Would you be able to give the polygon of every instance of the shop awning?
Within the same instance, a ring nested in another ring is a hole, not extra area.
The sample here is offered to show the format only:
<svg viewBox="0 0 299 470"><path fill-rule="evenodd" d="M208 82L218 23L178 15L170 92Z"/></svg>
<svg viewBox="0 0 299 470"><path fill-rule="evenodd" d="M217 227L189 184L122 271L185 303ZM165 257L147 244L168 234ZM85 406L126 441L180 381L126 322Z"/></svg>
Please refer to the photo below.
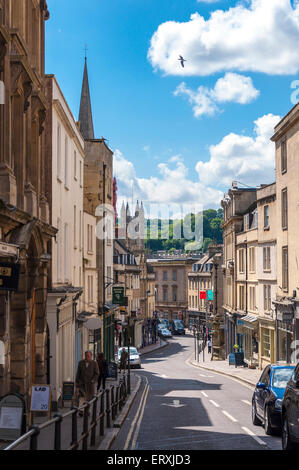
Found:
<svg viewBox="0 0 299 470"><path fill-rule="evenodd" d="M243 326L250 329L254 329L254 322L255 324L258 320L259 319L255 316L251 315L247 315L241 318L241 320L242 322L247 323Z"/></svg>

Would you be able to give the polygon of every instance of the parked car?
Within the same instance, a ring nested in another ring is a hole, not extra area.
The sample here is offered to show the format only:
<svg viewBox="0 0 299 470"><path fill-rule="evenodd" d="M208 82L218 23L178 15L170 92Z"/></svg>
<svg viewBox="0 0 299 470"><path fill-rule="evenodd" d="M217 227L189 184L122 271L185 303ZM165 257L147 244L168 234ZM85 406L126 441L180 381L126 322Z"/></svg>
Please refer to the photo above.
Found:
<svg viewBox="0 0 299 470"><path fill-rule="evenodd" d="M270 435L277 431L281 431L281 419L282 401L286 386L294 370L295 365L268 365L264 370L255 388L252 399L252 421L254 425L258 425L263 424L265 429L266 434Z"/></svg>
<svg viewBox="0 0 299 470"><path fill-rule="evenodd" d="M172 337L172 334L170 330L166 328L162 328L160 332L161 336L166 337Z"/></svg>
<svg viewBox="0 0 299 470"><path fill-rule="evenodd" d="M282 403L282 446L283 450L299 449L299 363L298 363L288 383L287 384Z"/></svg>
<svg viewBox="0 0 299 470"><path fill-rule="evenodd" d="M134 347L130 347L130 367L131 367L141 368L141 361L140 356L136 348ZM124 347L120 347L118 350L118 356L117 360L119 366L120 364L120 360L122 351ZM128 347L125 347L126 352L128 352Z"/></svg>
<svg viewBox="0 0 299 470"><path fill-rule="evenodd" d="M161 327L165 327L163 328L167 327L165 328L170 329L170 324L168 320L166 319L159 319L159 321L158 328L159 326Z"/></svg>
<svg viewBox="0 0 299 470"><path fill-rule="evenodd" d="M183 321L175 319L176 320L172 320L171 325L171 330L174 335L183 335L185 334L185 330Z"/></svg>

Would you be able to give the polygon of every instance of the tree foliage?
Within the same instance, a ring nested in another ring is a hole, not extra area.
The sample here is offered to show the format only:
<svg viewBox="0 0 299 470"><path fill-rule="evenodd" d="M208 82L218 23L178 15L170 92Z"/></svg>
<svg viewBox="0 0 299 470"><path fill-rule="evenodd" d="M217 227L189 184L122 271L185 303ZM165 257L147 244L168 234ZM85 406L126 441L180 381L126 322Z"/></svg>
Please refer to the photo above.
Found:
<svg viewBox="0 0 299 470"><path fill-rule="evenodd" d="M197 214L187 214L183 220L167 220L153 219L147 220L147 230L146 247L152 251L165 250L171 252L177 249L188 251L196 249L205 252L209 244L214 242L219 243L223 243L223 232L221 226L223 219L223 213L222 209L215 210L209 209ZM194 233L195 229L201 228L201 221L203 230L202 244L189 238L190 230Z"/></svg>

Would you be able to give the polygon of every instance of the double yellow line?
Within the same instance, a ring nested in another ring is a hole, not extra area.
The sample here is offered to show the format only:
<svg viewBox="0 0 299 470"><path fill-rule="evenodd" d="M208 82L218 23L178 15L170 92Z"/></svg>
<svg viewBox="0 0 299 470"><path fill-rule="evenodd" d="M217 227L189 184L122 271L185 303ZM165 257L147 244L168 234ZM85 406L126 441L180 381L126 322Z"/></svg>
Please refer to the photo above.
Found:
<svg viewBox="0 0 299 470"><path fill-rule="evenodd" d="M129 444L131 440L132 434L133 436L131 447L131 450L134 450L136 446L136 443L139 432L142 419L144 414L146 402L149 390L148 380L146 376L145 378L146 383L145 385L143 393L135 416L133 421L132 422L123 450L128 450ZM134 428L135 428L134 436L133 434ZM136 429L135 427L136 424Z"/></svg>

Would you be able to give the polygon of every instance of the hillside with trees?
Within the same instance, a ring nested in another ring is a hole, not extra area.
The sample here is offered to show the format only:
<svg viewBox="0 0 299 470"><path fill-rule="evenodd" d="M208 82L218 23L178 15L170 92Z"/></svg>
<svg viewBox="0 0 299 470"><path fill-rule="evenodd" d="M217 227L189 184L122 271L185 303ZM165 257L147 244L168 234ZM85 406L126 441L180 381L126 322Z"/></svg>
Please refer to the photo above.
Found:
<svg viewBox="0 0 299 470"><path fill-rule="evenodd" d="M223 213L222 209L215 210L209 209L197 214L187 214L182 220L176 219L172 220L158 219L147 219L146 248L153 252L160 250L165 250L171 252L177 250L191 251L198 250L205 252L210 243L223 243L223 233L221 227L223 220ZM190 238L192 233L194 233L193 239Z"/></svg>

